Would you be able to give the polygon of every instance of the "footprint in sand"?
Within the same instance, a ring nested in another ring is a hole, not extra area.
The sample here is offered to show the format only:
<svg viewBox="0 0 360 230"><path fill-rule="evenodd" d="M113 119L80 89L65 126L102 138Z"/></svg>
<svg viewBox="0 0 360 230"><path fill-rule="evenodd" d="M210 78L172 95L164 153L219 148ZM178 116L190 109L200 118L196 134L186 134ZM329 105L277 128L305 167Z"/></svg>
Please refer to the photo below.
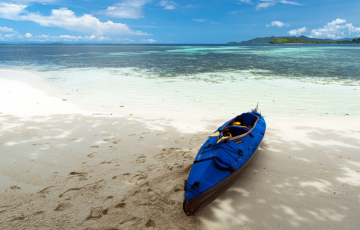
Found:
<svg viewBox="0 0 360 230"><path fill-rule="evenodd" d="M90 211L90 213L86 220L93 219L97 219L102 217L103 213L103 207L94 207L96 208L92 208ZM106 212L107 214L107 211Z"/></svg>
<svg viewBox="0 0 360 230"><path fill-rule="evenodd" d="M151 228L149 227L155 228L155 222L151 219L150 219L146 222L145 227L147 228Z"/></svg>
<svg viewBox="0 0 360 230"><path fill-rule="evenodd" d="M122 209L126 207L126 203L122 202L120 204L119 202L116 206L115 204L115 208L121 208Z"/></svg>
<svg viewBox="0 0 360 230"><path fill-rule="evenodd" d="M70 202L64 202L60 203L54 211L62 211L73 206Z"/></svg>
<svg viewBox="0 0 360 230"><path fill-rule="evenodd" d="M83 190L89 190L93 192L97 192L99 189L103 188L103 187L106 183L107 182L103 179L96 182L84 185L84 186L72 188L67 189L66 191L60 194L59 193L59 198L65 197L64 196L65 194L72 193L75 195L73 196L77 196L80 195L76 192ZM74 192L76 193L73 193Z"/></svg>
<svg viewBox="0 0 360 230"><path fill-rule="evenodd" d="M125 218L125 220L124 220L119 223L120 225L124 224L128 222L134 222L139 219L133 216L127 216L129 217Z"/></svg>
<svg viewBox="0 0 360 230"><path fill-rule="evenodd" d="M94 156L97 152L93 152L93 153L87 155L88 158L93 158Z"/></svg>
<svg viewBox="0 0 360 230"><path fill-rule="evenodd" d="M130 175L130 173L125 173L121 175L116 175L112 177L113 180L118 179L124 180L124 177L126 177Z"/></svg>
<svg viewBox="0 0 360 230"><path fill-rule="evenodd" d="M132 178L129 182L131 183L135 183L136 185L144 183L148 176L148 175L144 173L141 173L137 174L133 177Z"/></svg>
<svg viewBox="0 0 360 230"><path fill-rule="evenodd" d="M117 144L122 140L115 140L117 141L113 141L113 144Z"/></svg>
<svg viewBox="0 0 360 230"><path fill-rule="evenodd" d="M90 146L90 148L99 148L99 146L95 145L94 146Z"/></svg>
<svg viewBox="0 0 360 230"><path fill-rule="evenodd" d="M51 188L56 187L54 186L49 186L39 191L38 193L42 193L40 194L46 193L46 194L50 193Z"/></svg>
<svg viewBox="0 0 360 230"><path fill-rule="evenodd" d="M159 195L151 189L149 189L148 188L147 193L149 197L149 200L152 202L156 201Z"/></svg>
<svg viewBox="0 0 360 230"><path fill-rule="evenodd" d="M145 160L146 156L141 156L137 158L136 162L139 163L143 163L147 160Z"/></svg>
<svg viewBox="0 0 360 230"><path fill-rule="evenodd" d="M136 136L136 134L129 134L131 135L127 135L130 136Z"/></svg>
<svg viewBox="0 0 360 230"><path fill-rule="evenodd" d="M118 149L113 146L109 146L110 151L111 150L115 150L113 151L118 150Z"/></svg>
<svg viewBox="0 0 360 230"><path fill-rule="evenodd" d="M170 170L170 171L182 169L184 166L183 164L173 163L168 163L170 164L166 164L166 168Z"/></svg>
<svg viewBox="0 0 360 230"><path fill-rule="evenodd" d="M144 140L143 136L142 138L141 136L138 140L139 142Z"/></svg>
<svg viewBox="0 0 360 230"><path fill-rule="evenodd" d="M14 186L10 186L10 189L22 189L16 185L12 185Z"/></svg>
<svg viewBox="0 0 360 230"><path fill-rule="evenodd" d="M151 165L147 167L148 171L152 171L156 168L158 167L155 165Z"/></svg>
<svg viewBox="0 0 360 230"><path fill-rule="evenodd" d="M67 140L69 141L78 141L79 139L80 138L76 138L72 139Z"/></svg>
<svg viewBox="0 0 360 230"><path fill-rule="evenodd" d="M79 180L87 180L86 175L87 177L87 173L85 172L80 172L72 171L74 172L70 172L69 174L70 176L66 179L74 178L78 177Z"/></svg>
<svg viewBox="0 0 360 230"><path fill-rule="evenodd" d="M112 138L110 139L105 139L102 141L108 142L112 141L117 138Z"/></svg>
<svg viewBox="0 0 360 230"><path fill-rule="evenodd" d="M39 146L51 144L48 142L44 143L31 144L34 146Z"/></svg>

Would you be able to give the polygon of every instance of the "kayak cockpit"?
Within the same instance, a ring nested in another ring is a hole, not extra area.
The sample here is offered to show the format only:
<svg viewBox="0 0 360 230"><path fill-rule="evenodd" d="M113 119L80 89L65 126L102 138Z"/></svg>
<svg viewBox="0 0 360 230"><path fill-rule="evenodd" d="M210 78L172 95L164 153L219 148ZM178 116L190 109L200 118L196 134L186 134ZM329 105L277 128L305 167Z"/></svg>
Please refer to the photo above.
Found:
<svg viewBox="0 0 360 230"><path fill-rule="evenodd" d="M252 130L255 126L258 120L258 117L253 114L255 113L243 113L232 120L224 127L219 128L221 129L218 133L218 139L217 144L223 142L225 142L237 139L246 135L252 131Z"/></svg>

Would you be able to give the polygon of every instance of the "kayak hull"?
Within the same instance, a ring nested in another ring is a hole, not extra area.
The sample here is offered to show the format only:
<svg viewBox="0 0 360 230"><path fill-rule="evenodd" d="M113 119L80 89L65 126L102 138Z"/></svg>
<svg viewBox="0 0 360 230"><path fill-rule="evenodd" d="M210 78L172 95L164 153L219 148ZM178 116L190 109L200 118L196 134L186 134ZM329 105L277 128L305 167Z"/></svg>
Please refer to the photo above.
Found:
<svg viewBox="0 0 360 230"><path fill-rule="evenodd" d="M256 151L254 153L248 161L234 173L227 177L223 180L204 192L194 198L190 200L186 199L184 199L183 205L183 209L186 215L190 216L196 214L194 213L198 211L205 207L212 202L229 188L232 186L241 175L247 167L251 160L254 158Z"/></svg>
<svg viewBox="0 0 360 230"><path fill-rule="evenodd" d="M265 134L266 126L265 120L260 113L253 111L254 112L244 113L230 120L216 130L201 147L194 161L188 178L185 182L184 188L185 192L185 197L183 203L183 209L186 215L192 216L199 210L205 207L228 189L239 177L243 172L254 157L257 150Z"/></svg>

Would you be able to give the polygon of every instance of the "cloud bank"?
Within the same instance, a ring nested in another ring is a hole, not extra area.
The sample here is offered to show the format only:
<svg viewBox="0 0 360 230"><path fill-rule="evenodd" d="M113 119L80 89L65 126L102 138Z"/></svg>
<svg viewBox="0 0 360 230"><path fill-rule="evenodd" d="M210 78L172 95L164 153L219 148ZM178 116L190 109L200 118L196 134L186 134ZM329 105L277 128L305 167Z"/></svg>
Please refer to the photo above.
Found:
<svg viewBox="0 0 360 230"><path fill-rule="evenodd" d="M360 36L360 27L356 27L351 23L346 23L346 20L338 18L337 19L331 22L327 23L324 27L316 29L313 29L311 32L310 37L321 38L325 38L338 39L343 38L346 36Z"/></svg>
<svg viewBox="0 0 360 230"><path fill-rule="evenodd" d="M103 34L103 33L110 34L122 34L145 35L150 35L144 32L131 30L126 24L120 23L115 23L109 20L106 22L102 22L91 14L85 14L79 17L76 16L74 12L66 8L53 9L50 16L44 16L37 12L35 13L29 12L25 10L28 6L22 4L0 3L0 18L19 21L30 21L35 22L42 26L51 27L58 27L73 31L98 33Z"/></svg>
<svg viewBox="0 0 360 230"><path fill-rule="evenodd" d="M102 34L87 36L79 36L65 35L53 36L47 35L41 34L43 35L34 36L30 33L26 33L25 35L26 41L39 42L58 42L56 41L65 42L90 42L88 41L96 42L107 41L111 41L111 38L101 35ZM0 40L7 41L22 39L24 39L24 37L20 35L12 34L8 34L4 36L0 35Z"/></svg>
<svg viewBox="0 0 360 230"><path fill-rule="evenodd" d="M324 26L320 28L311 30L310 35L306 35L314 38L320 38L339 39L347 37L350 38L356 37L360 37L360 27L356 27L351 23L347 23L345 19L344 19L337 18L337 19L332 21L328 23ZM288 31L289 34L294 36L298 36L304 34L307 30L306 26L301 28Z"/></svg>

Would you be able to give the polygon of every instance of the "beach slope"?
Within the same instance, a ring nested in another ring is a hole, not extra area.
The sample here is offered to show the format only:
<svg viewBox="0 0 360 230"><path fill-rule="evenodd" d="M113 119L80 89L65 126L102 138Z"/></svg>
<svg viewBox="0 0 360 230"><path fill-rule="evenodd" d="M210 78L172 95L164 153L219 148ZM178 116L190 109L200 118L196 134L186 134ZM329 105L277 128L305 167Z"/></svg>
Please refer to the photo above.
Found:
<svg viewBox="0 0 360 230"><path fill-rule="evenodd" d="M0 229L203 229L303 229L358 229L360 225L359 214L360 160L359 150L360 142L360 118L353 117L265 117L268 129L256 156L235 184L211 204L190 218L182 212L183 184L198 150L211 132L232 117L225 117L223 121L207 119L201 132L185 132L174 125L174 118L165 112L150 118L121 113L117 115L97 115L70 101L64 101L64 96L34 74L9 70L0 70L0 181Z"/></svg>

